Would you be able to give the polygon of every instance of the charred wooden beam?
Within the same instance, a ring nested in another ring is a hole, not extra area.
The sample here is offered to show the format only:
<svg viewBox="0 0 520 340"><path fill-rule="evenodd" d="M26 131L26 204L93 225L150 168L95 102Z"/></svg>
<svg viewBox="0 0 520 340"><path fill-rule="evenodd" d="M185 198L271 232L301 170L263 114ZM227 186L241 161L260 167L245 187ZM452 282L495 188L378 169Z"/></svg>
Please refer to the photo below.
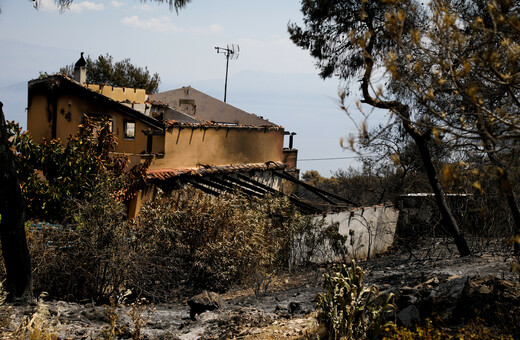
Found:
<svg viewBox="0 0 520 340"><path fill-rule="evenodd" d="M190 179L186 180L196 188L199 189L208 194L210 194L218 197L221 193L217 191L203 185L199 184L196 180L192 179Z"/></svg>
<svg viewBox="0 0 520 340"><path fill-rule="evenodd" d="M210 180L224 186L228 187L228 191L240 190L240 191L249 196L263 197L265 193L259 193L255 191L250 190L244 187L229 181L215 177L210 177Z"/></svg>
<svg viewBox="0 0 520 340"><path fill-rule="evenodd" d="M265 193L270 192L272 192L265 189L247 182L231 176L227 175L226 175L222 177L224 179L231 182L235 183L239 186L242 187L247 188L260 193L264 195Z"/></svg>
<svg viewBox="0 0 520 340"><path fill-rule="evenodd" d="M340 201L356 206L361 206L347 199L319 188L317 188L307 183L297 179L294 177L286 173L281 173L273 170L273 174L287 180L302 186L315 194L320 197L324 196L322 195L328 196ZM335 204L335 202L330 199L322 198L330 203Z"/></svg>
<svg viewBox="0 0 520 340"><path fill-rule="evenodd" d="M287 198L294 204L304 212L309 213L316 213L320 214L324 212L322 209L317 208L298 199L294 197L289 196L264 184L250 178L244 175L236 173L236 175L241 179L261 188L263 188L267 191L276 195L280 195Z"/></svg>

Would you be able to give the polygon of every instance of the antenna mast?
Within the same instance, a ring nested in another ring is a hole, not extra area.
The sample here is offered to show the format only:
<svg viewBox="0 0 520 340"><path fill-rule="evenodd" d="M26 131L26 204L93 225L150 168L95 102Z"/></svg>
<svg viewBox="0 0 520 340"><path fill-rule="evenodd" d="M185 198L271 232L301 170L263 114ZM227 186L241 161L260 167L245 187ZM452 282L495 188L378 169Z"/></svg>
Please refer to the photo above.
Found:
<svg viewBox="0 0 520 340"><path fill-rule="evenodd" d="M228 70L229 60L232 59L238 59L239 54L240 50L239 45L231 44L231 46L228 44L226 48L218 47L214 47L217 51L217 53L222 53L225 55L226 59L226 70L225 85L224 98L224 102L226 102L227 96L227 90Z"/></svg>

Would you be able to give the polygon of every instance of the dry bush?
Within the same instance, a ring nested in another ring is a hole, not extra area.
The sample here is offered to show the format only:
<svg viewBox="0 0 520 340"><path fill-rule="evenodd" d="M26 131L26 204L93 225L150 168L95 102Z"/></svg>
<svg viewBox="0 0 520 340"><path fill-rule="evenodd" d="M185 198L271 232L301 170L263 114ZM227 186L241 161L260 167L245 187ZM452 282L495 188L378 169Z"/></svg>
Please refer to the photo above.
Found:
<svg viewBox="0 0 520 340"><path fill-rule="evenodd" d="M122 289L128 276L128 252L130 233L125 221L125 208L123 204L113 199L110 193L110 185L100 179L99 183L92 188L93 199L75 202L76 207L66 218L71 224L54 225L43 223L29 223L27 229L28 242L32 258L35 292L45 291L52 297L73 300L100 300L105 299Z"/></svg>
<svg viewBox="0 0 520 340"><path fill-rule="evenodd" d="M224 194L218 197L213 197L188 187L172 197L160 197L144 207L139 216L132 224L136 240L148 240L144 242L135 242L134 253L139 257L134 260L137 286L141 293L151 299L157 298L156 294L171 294L171 289L178 287L190 287L196 291L204 289L223 291L236 283L252 283L257 278L288 265L290 257L290 247L294 233L301 227L303 219L287 199L269 197L264 199L248 198L239 194Z"/></svg>
<svg viewBox="0 0 520 340"><path fill-rule="evenodd" d="M299 214L287 199L270 197L263 199L245 197L238 193L213 197L191 188L181 190L168 197L161 195L144 206L137 219L130 221L125 221L124 206L113 199L106 182L95 186L94 200L77 202L77 208L70 212L69 225L31 224L28 228L28 239L33 260L35 292L47 291L52 297L78 301L91 300L106 302L111 297L130 288L134 297L145 297L152 301L162 301L203 290L224 291L234 284L245 283L267 287L265 280L272 273L289 265L291 253L291 246L294 236L308 221Z"/></svg>
<svg viewBox="0 0 520 340"><path fill-rule="evenodd" d="M14 339L55 340L60 339L59 334L61 325L59 321L59 314L52 317L47 305L43 300L46 296L43 293L38 300L37 310L29 316L24 317L13 333L8 335Z"/></svg>

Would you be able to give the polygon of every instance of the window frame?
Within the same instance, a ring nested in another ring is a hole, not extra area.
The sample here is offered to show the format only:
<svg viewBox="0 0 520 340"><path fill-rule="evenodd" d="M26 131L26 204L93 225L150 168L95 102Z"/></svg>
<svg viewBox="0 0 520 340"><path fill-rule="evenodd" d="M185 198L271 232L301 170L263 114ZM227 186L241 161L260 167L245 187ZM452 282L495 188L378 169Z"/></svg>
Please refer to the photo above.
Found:
<svg viewBox="0 0 520 340"><path fill-rule="evenodd" d="M124 120L123 125L123 139L126 140L135 140L136 134L136 121L134 120ZM128 128L130 124L133 124L133 136L129 136L127 133Z"/></svg>

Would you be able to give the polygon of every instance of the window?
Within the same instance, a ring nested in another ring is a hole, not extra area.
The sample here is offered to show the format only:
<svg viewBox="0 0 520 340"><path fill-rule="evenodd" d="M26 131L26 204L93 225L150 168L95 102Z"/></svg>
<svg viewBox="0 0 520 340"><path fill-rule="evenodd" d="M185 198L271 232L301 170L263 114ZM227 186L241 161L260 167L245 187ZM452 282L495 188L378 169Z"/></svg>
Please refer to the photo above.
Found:
<svg viewBox="0 0 520 340"><path fill-rule="evenodd" d="M135 122L133 121L125 121L124 124L124 138L127 139L135 139Z"/></svg>

